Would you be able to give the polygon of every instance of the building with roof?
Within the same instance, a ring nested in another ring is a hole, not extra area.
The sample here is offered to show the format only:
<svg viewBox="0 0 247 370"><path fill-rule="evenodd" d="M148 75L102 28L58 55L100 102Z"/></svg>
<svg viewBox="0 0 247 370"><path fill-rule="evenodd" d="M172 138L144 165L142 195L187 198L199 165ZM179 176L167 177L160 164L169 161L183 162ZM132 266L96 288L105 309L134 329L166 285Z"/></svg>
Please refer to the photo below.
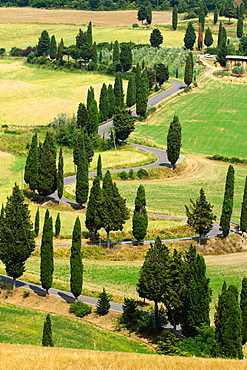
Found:
<svg viewBox="0 0 247 370"><path fill-rule="evenodd" d="M233 68L235 64L239 63L243 66L246 71L247 69L247 56L241 56L227 55L226 57L226 61L229 66L231 69Z"/></svg>

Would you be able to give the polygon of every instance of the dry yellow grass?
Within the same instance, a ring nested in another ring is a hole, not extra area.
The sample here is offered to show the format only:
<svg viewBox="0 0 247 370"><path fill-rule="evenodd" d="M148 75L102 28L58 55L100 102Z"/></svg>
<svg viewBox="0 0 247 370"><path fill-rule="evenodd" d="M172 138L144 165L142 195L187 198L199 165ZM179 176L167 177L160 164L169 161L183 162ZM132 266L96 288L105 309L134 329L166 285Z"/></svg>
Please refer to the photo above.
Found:
<svg viewBox="0 0 247 370"><path fill-rule="evenodd" d="M137 19L137 10L113 11L90 11L62 9L46 9L28 8L0 8L0 23L35 23L58 24L71 24L80 25L87 24L90 20L94 26L112 27L128 25L128 26L138 22ZM161 24L171 22L171 12L153 11L152 15L153 19L153 24Z"/></svg>
<svg viewBox="0 0 247 370"><path fill-rule="evenodd" d="M129 370L136 369L149 370L150 368L168 370L208 370L212 369L231 370L247 369L247 361L233 360L194 358L175 357L154 355L147 355L126 353L87 351L89 350L78 350L59 348L49 348L29 346L14 345L4 344L0 344L0 357L1 359L0 370L12 370L17 369L22 370L39 369L43 370L47 369L51 370L56 369L56 370L71 369L75 370L80 369L95 370L108 369Z"/></svg>

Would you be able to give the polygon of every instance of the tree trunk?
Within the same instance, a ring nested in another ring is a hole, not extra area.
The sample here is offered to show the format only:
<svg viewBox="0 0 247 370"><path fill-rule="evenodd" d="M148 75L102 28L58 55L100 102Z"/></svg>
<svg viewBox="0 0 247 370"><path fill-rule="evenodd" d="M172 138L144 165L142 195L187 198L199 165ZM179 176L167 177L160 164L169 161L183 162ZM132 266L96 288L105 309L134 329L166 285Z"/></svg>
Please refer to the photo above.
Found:
<svg viewBox="0 0 247 370"><path fill-rule="evenodd" d="M155 306L155 327L158 332L159 323L158 322L159 315L158 312L158 304L157 300L154 300Z"/></svg>
<svg viewBox="0 0 247 370"><path fill-rule="evenodd" d="M49 289L46 289L46 295L49 295Z"/></svg>
<svg viewBox="0 0 247 370"><path fill-rule="evenodd" d="M16 278L13 277L13 290L15 290L16 286Z"/></svg>
<svg viewBox="0 0 247 370"><path fill-rule="evenodd" d="M173 334L176 334L176 321L174 317L173 322Z"/></svg>
<svg viewBox="0 0 247 370"><path fill-rule="evenodd" d="M199 244L201 245L202 238L200 234L199 235Z"/></svg>
<svg viewBox="0 0 247 370"><path fill-rule="evenodd" d="M107 231L107 248L110 248L110 231Z"/></svg>
<svg viewBox="0 0 247 370"><path fill-rule="evenodd" d="M94 229L93 234L93 243L97 242L96 241L96 237L97 231L98 230Z"/></svg>

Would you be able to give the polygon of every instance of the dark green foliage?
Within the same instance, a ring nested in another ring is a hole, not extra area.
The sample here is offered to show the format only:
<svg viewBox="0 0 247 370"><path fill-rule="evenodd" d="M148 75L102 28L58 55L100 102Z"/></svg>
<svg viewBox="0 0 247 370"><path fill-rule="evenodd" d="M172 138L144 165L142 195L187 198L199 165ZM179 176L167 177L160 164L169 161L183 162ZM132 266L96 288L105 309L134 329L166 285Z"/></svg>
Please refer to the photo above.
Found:
<svg viewBox="0 0 247 370"><path fill-rule="evenodd" d="M119 71L116 75L115 81L114 84L114 89L115 101L116 107L121 108L124 106L124 95L122 81L121 73Z"/></svg>
<svg viewBox="0 0 247 370"><path fill-rule="evenodd" d="M92 61L95 63L99 62L98 61L97 46L95 41L92 46Z"/></svg>
<svg viewBox="0 0 247 370"><path fill-rule="evenodd" d="M37 237L39 233L40 222L40 218L39 209L38 207L36 213L35 217L34 230L34 236Z"/></svg>
<svg viewBox="0 0 247 370"><path fill-rule="evenodd" d="M69 312L72 313L73 313L78 317L83 317L91 313L92 308L86 304L80 301L73 302L70 306Z"/></svg>
<svg viewBox="0 0 247 370"><path fill-rule="evenodd" d="M149 177L149 173L147 169L144 168L140 168L137 172L137 174L136 172L138 178L141 179L147 179Z"/></svg>
<svg viewBox="0 0 247 370"><path fill-rule="evenodd" d="M31 145L28 154L26 162L25 169L24 178L25 182L29 184L30 189L34 191L38 186L38 148L37 137L37 133L33 135Z"/></svg>
<svg viewBox="0 0 247 370"><path fill-rule="evenodd" d="M1 208L0 215L0 225L2 221L3 221L5 212L4 211L4 206L3 203Z"/></svg>
<svg viewBox="0 0 247 370"><path fill-rule="evenodd" d="M143 25L143 22L146 18L146 7L142 5L141 5L140 9L139 9L137 14L137 18L140 22L141 20Z"/></svg>
<svg viewBox="0 0 247 370"><path fill-rule="evenodd" d="M168 66L167 66L162 63L158 63L156 67L156 78L157 82L159 85L160 86L166 81L169 79L169 73Z"/></svg>
<svg viewBox="0 0 247 370"><path fill-rule="evenodd" d="M13 277L13 284L15 288L16 278L20 277L25 272L25 262L29 257L34 249L35 245L33 229L33 226L30 220L30 215L27 204L24 203L24 197L22 192L16 184L15 184L12 191L12 195L7 198L7 202L4 211L4 218L0 224L0 258L5 267L7 275Z"/></svg>
<svg viewBox="0 0 247 370"><path fill-rule="evenodd" d="M57 53L56 60L62 61L61 60L63 59L63 55L64 43L62 38L59 44L58 43Z"/></svg>
<svg viewBox="0 0 247 370"><path fill-rule="evenodd" d="M173 8L172 15L172 29L175 30L177 29L178 15L178 11L177 6L176 4Z"/></svg>
<svg viewBox="0 0 247 370"><path fill-rule="evenodd" d="M56 59L57 55L57 45L56 40L54 35L52 35L50 42L50 47L49 51L50 57L52 60Z"/></svg>
<svg viewBox="0 0 247 370"><path fill-rule="evenodd" d="M50 314L47 314L46 319L44 323L43 329L42 340L42 346L49 347L53 347L52 332L52 326L50 316Z"/></svg>
<svg viewBox="0 0 247 370"><path fill-rule="evenodd" d="M136 94L137 96L137 92L140 88L141 80L141 69L139 63L137 63L135 73L135 78L136 90Z"/></svg>
<svg viewBox="0 0 247 370"><path fill-rule="evenodd" d="M240 38L243 36L243 18L239 18L237 24L237 37Z"/></svg>
<svg viewBox="0 0 247 370"><path fill-rule="evenodd" d="M58 237L60 234L61 228L61 224L60 213L58 213L56 218L55 225L55 234L54 232L55 237Z"/></svg>
<svg viewBox="0 0 247 370"><path fill-rule="evenodd" d="M100 122L106 121L108 118L108 91L105 83L103 83L100 94L99 103L99 104Z"/></svg>
<svg viewBox="0 0 247 370"><path fill-rule="evenodd" d="M150 43L152 47L154 47L158 48L163 42L163 37L159 29L153 29L152 33L151 31L150 39Z"/></svg>
<svg viewBox="0 0 247 370"><path fill-rule="evenodd" d="M51 145L51 141L53 140L48 132L47 132L45 140L43 144L39 149L39 158L38 181L38 191L40 195L45 196L52 194L57 188L57 179L56 158L54 149L54 145Z"/></svg>
<svg viewBox="0 0 247 370"><path fill-rule="evenodd" d="M105 288L104 287L102 293L99 293L98 299L96 312L101 316L102 316L106 315L109 311L110 307L110 303L111 295L108 294L105 290Z"/></svg>
<svg viewBox="0 0 247 370"><path fill-rule="evenodd" d="M117 63L116 64L120 62L119 46L117 39L114 44L113 51L113 63Z"/></svg>
<svg viewBox="0 0 247 370"><path fill-rule="evenodd" d="M39 38L37 48L37 52L38 56L48 55L50 46L50 38L48 32L45 30L43 30L40 37Z"/></svg>
<svg viewBox="0 0 247 370"><path fill-rule="evenodd" d="M224 16L229 18L229 22L230 24L230 19L235 17L235 11L234 7L233 2L232 0L227 0L226 4L225 2L224 12Z"/></svg>
<svg viewBox="0 0 247 370"><path fill-rule="evenodd" d="M204 5L205 5L203 1L201 1L199 11L199 16L198 23L201 24L202 28L202 31L204 31L205 17Z"/></svg>
<svg viewBox="0 0 247 370"><path fill-rule="evenodd" d="M93 185L90 192L90 195L86 212L86 217L85 224L88 230L92 232L93 232L93 242L97 241L96 240L97 231L103 226L103 220L102 222L104 210L102 205L103 203L102 192L100 186L100 178L96 177L93 182ZM102 171L101 173L101 178L102 176Z"/></svg>
<svg viewBox="0 0 247 370"><path fill-rule="evenodd" d="M152 7L149 1L148 4L145 9L146 11L146 20L148 25L150 25L152 22Z"/></svg>
<svg viewBox="0 0 247 370"><path fill-rule="evenodd" d="M146 117L147 106L148 98L148 92L149 82L147 77L147 73L144 74L146 75L142 74L139 84L137 85L136 96L136 111L137 115L139 115L143 117Z"/></svg>
<svg viewBox="0 0 247 370"><path fill-rule="evenodd" d="M63 164L63 160L62 147L60 147L59 156L58 168L57 185L57 190L58 198L61 199L63 195L64 183L64 179Z"/></svg>
<svg viewBox="0 0 247 370"><path fill-rule="evenodd" d="M109 234L111 230L115 231L123 229L123 225L128 218L129 220L129 214L128 210L126 206L126 201L120 195L115 183L113 184L110 173L111 172L107 171L104 177L102 190L103 202L103 207L104 211L103 216L103 226L106 231L107 235L107 247L110 247L110 243Z"/></svg>
<svg viewBox="0 0 247 370"><path fill-rule="evenodd" d="M214 330L211 326L202 325L201 327L197 329L198 333L194 338L191 338L191 337L186 340L181 341L179 347L184 353L185 350L186 356L206 357L206 358L211 357L215 357L215 345L216 347L215 339Z"/></svg>
<svg viewBox="0 0 247 370"><path fill-rule="evenodd" d="M90 107L88 110L88 115L89 119L88 122L89 124L87 128L87 131L89 135L93 135L97 134L98 130L99 120L99 114L96 100L94 98L91 102Z"/></svg>
<svg viewBox="0 0 247 370"><path fill-rule="evenodd" d="M103 176L102 178L102 163L101 156L99 153L97 164L97 178L100 180L102 180Z"/></svg>
<svg viewBox="0 0 247 370"><path fill-rule="evenodd" d="M81 49L86 42L87 35L85 31L84 33L80 28L79 31L76 37L76 47L79 49Z"/></svg>
<svg viewBox="0 0 247 370"><path fill-rule="evenodd" d="M111 118L116 111L115 95L114 92L113 88L111 84L109 84L108 87L108 118Z"/></svg>
<svg viewBox="0 0 247 370"><path fill-rule="evenodd" d="M187 222L189 226L193 227L198 234L199 232L199 241L201 244L201 237L204 236L212 229L213 225L213 221L214 221L216 217L214 215L212 211L213 206L206 200L205 194L202 188L200 190L200 195L196 200L195 202L190 199L191 205L189 206L185 206L186 210L186 214L188 218Z"/></svg>
<svg viewBox="0 0 247 370"><path fill-rule="evenodd" d="M243 197L242 205L241 209L240 224L240 229L242 232L246 232L247 230L247 177L246 177L244 190Z"/></svg>
<svg viewBox="0 0 247 370"><path fill-rule="evenodd" d="M214 10L214 23L215 25L218 21L219 11L217 5Z"/></svg>
<svg viewBox="0 0 247 370"><path fill-rule="evenodd" d="M186 62L184 76L184 81L188 86L192 83L193 79L193 57L192 55L188 55L186 59Z"/></svg>
<svg viewBox="0 0 247 370"><path fill-rule="evenodd" d="M73 154L75 166L76 164L78 167L79 159L79 155L81 150L83 150L85 151L85 155L88 163L92 161L92 156L93 158L94 153L92 145L92 141L90 139L89 135L84 131L78 131L74 132L74 141L75 139Z"/></svg>
<svg viewBox="0 0 247 370"><path fill-rule="evenodd" d="M80 205L81 205L87 201L89 188L88 179L88 162L85 151L84 143L83 143L81 148L79 149L78 154L77 170L76 181L76 202Z"/></svg>
<svg viewBox="0 0 247 370"><path fill-rule="evenodd" d="M179 339L175 334L171 333L167 333L167 334L164 339L158 341L158 345L156 351L159 354L167 355L172 356L180 356L187 355L181 350L180 345L181 341Z"/></svg>
<svg viewBox="0 0 247 370"><path fill-rule="evenodd" d="M148 299L154 301L155 305L155 321L156 329L158 329L159 324L158 303L162 301L163 294L170 279L169 267L170 261L169 251L167 247L162 243L158 236L154 244L151 243L151 247L149 249L146 254L144 262L140 272L140 277L137 286L137 291L140 297Z"/></svg>
<svg viewBox="0 0 247 370"><path fill-rule="evenodd" d="M149 84L149 90L151 90L155 84L156 82L156 70L154 69L148 68L150 69L147 69L148 80Z"/></svg>
<svg viewBox="0 0 247 370"><path fill-rule="evenodd" d="M190 22L187 27L186 32L184 38L184 45L186 49L188 49L192 50L194 46L196 40L196 36L194 28L192 24Z"/></svg>
<svg viewBox="0 0 247 370"><path fill-rule="evenodd" d="M88 88L87 97L87 109L89 110L92 100L93 102L94 96L94 89L91 85L89 89Z"/></svg>
<svg viewBox="0 0 247 370"><path fill-rule="evenodd" d="M121 318L121 322L125 324L126 324L127 328L128 328L134 323L137 310L137 303L134 299L130 298L124 297L124 303L122 307L123 311Z"/></svg>
<svg viewBox="0 0 247 370"><path fill-rule="evenodd" d="M217 355L222 357L243 359L242 346L242 324L241 311L237 300L235 295L229 289L225 291L225 286L224 289L219 296L218 301L218 305L216 309L215 318L215 331L216 347Z"/></svg>
<svg viewBox="0 0 247 370"><path fill-rule="evenodd" d="M204 43L207 47L209 47L213 44L213 40L212 33L209 27L208 27L205 32Z"/></svg>
<svg viewBox="0 0 247 370"><path fill-rule="evenodd" d="M167 156L174 170L175 166L180 154L181 142L181 126L179 122L178 116L174 115L173 120L170 124L170 125L167 137Z"/></svg>
<svg viewBox="0 0 247 370"><path fill-rule="evenodd" d="M40 254L40 279L43 289L45 289L47 294L52 285L54 265L53 258L53 235L52 218L49 214L49 210L47 209L45 216L42 236Z"/></svg>
<svg viewBox="0 0 247 370"><path fill-rule="evenodd" d="M125 72L129 70L131 68L132 64L132 54L130 45L126 44L122 44L121 46L120 57L120 61L122 68L123 72Z"/></svg>
<svg viewBox="0 0 247 370"><path fill-rule="evenodd" d="M84 103L79 103L78 109L77 112L77 124L78 128L82 128L80 129L86 128L87 130L88 124L88 120L89 120L87 107L86 107Z"/></svg>
<svg viewBox="0 0 247 370"><path fill-rule="evenodd" d="M222 212L220 221L220 225L222 229L223 235L224 237L228 236L230 227L230 224L233 207L234 187L234 169L232 165L230 165L227 172L224 197L222 208Z"/></svg>
<svg viewBox="0 0 247 370"><path fill-rule="evenodd" d="M83 274L83 267L81 249L81 226L79 217L77 217L74 226L72 237L72 242L70 260L70 286L71 292L74 296L76 300L81 293L82 292Z"/></svg>
<svg viewBox="0 0 247 370"><path fill-rule="evenodd" d="M113 120L114 133L117 140L122 140L122 141L126 140L132 131L134 131L135 126L134 125L134 120L132 116L131 111L127 110L122 110L120 111L114 115Z"/></svg>
<svg viewBox="0 0 247 370"><path fill-rule="evenodd" d="M92 22L90 21L87 28L86 37L86 41L88 44L88 45L92 46L93 42L92 31Z"/></svg>
<svg viewBox="0 0 247 370"><path fill-rule="evenodd" d="M226 61L227 49L226 44L227 38L226 31L225 27L222 26L222 22L220 22L218 34L218 41L217 54L217 58L216 58L222 67L225 67L226 65Z"/></svg>
<svg viewBox="0 0 247 370"><path fill-rule="evenodd" d="M147 230L148 222L148 218L146 210L146 204L145 189L142 184L138 187L137 194L135 200L135 208L133 217L132 232L134 237L139 241L143 240L145 237Z"/></svg>
<svg viewBox="0 0 247 370"><path fill-rule="evenodd" d="M242 36L240 40L239 49L241 53L243 53L244 56L247 56L247 36Z"/></svg>
<svg viewBox="0 0 247 370"><path fill-rule="evenodd" d="M247 279L245 276L242 281L242 287L240 297L240 305L242 317L242 342L243 346L246 342L247 340Z"/></svg>

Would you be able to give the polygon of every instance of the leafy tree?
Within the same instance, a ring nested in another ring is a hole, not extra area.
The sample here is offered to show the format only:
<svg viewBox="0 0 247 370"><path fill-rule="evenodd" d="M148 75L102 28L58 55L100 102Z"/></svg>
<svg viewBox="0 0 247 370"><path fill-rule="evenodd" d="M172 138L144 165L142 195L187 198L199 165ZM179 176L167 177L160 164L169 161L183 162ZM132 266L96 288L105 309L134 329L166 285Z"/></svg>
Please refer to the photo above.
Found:
<svg viewBox="0 0 247 370"><path fill-rule="evenodd" d="M180 154L181 144L181 126L179 122L178 116L174 115L173 120L170 124L170 125L167 137L167 156L172 166L173 170Z"/></svg>
<svg viewBox="0 0 247 370"><path fill-rule="evenodd" d="M99 153L97 164L97 178L99 178L99 180L102 180L102 163L101 156Z"/></svg>
<svg viewBox="0 0 247 370"><path fill-rule="evenodd" d="M79 150L78 155L77 171L76 180L76 201L80 206L87 201L89 188L88 179L88 162L85 151L84 142L82 146Z"/></svg>
<svg viewBox="0 0 247 370"><path fill-rule="evenodd" d="M116 136L117 140L121 140L123 141L127 139L130 134L135 128L134 124L134 120L132 116L131 111L127 110L122 110L120 111L114 115L113 120L113 124L115 136Z"/></svg>
<svg viewBox="0 0 247 370"><path fill-rule="evenodd" d="M54 35L52 35L50 42L50 46L49 51L50 57L52 60L56 59L57 55L57 45L56 40Z"/></svg>
<svg viewBox="0 0 247 370"><path fill-rule="evenodd" d="M212 33L209 27L208 27L205 32L204 43L207 47L209 47L213 44L213 40Z"/></svg>
<svg viewBox="0 0 247 370"><path fill-rule="evenodd" d="M101 316L102 316L106 315L109 311L110 307L110 301L111 297L105 290L105 288L104 287L102 293L99 293L99 295L98 299L96 312Z"/></svg>
<svg viewBox="0 0 247 370"><path fill-rule="evenodd" d="M115 231L123 229L123 225L129 217L129 213L125 203L127 202L121 197L115 183L113 184L110 173L111 172L107 171L104 177L102 190L103 202L103 207L104 211L103 216L103 226L107 234L107 247L110 248L110 231Z"/></svg>
<svg viewBox="0 0 247 370"><path fill-rule="evenodd" d="M152 22L152 7L150 2L149 1L146 7L146 20L148 25L150 25Z"/></svg>
<svg viewBox="0 0 247 370"><path fill-rule="evenodd" d="M135 209L134 211L132 229L133 235L138 241L138 242L144 239L147 231L148 222L148 218L146 210L146 204L145 189L143 185L138 186L137 194L135 200Z"/></svg>
<svg viewBox="0 0 247 370"><path fill-rule="evenodd" d="M38 148L37 137L37 133L35 133L32 138L31 146L30 146L27 158L25 167L24 178L25 182L29 184L30 189L33 191L38 188Z"/></svg>
<svg viewBox="0 0 247 370"><path fill-rule="evenodd" d="M234 187L234 169L232 165L231 164L228 168L227 176L226 177L225 190L223 203L222 208L222 212L220 221L220 225L222 229L223 235L224 237L228 236L230 227L230 224L233 207Z"/></svg>
<svg viewBox="0 0 247 370"><path fill-rule="evenodd" d="M24 203L24 197L22 192L19 188L17 184L15 184L12 191L12 195L8 197L4 211L4 217L0 224L0 258L5 266L7 275L13 277L13 286L15 289L16 283L16 279L24 273L25 269L25 262L29 257L34 249L35 245L33 229L33 226L30 219L30 213L27 204Z"/></svg>
<svg viewBox="0 0 247 370"><path fill-rule="evenodd" d="M108 117L111 118L116 111L115 95L114 92L113 87L110 83L108 86Z"/></svg>
<svg viewBox="0 0 247 370"><path fill-rule="evenodd" d="M94 99L93 99L88 110L88 114L89 120L88 119L89 125L87 128L87 131L89 135L93 135L97 134L98 130L99 122L99 114L96 100Z"/></svg>
<svg viewBox="0 0 247 370"><path fill-rule="evenodd" d="M91 85L89 89L88 88L87 97L87 106L88 112L91 104L91 103L95 97L94 96L94 89Z"/></svg>
<svg viewBox="0 0 247 370"><path fill-rule="evenodd" d="M196 230L195 231L199 233L199 242L201 245L201 237L204 236L212 229L213 225L213 220L215 220L215 217L212 211L213 206L206 200L205 194L202 188L200 190L200 194L199 198L197 198L195 202L190 199L191 203L190 207L186 206L185 206L188 219L187 223L192 227Z"/></svg>
<svg viewBox="0 0 247 370"><path fill-rule="evenodd" d="M105 83L103 83L100 94L99 104L100 122L106 121L108 118L108 103L109 105L108 98L108 91Z"/></svg>
<svg viewBox="0 0 247 370"><path fill-rule="evenodd" d="M117 63L116 64L120 62L119 46L117 39L114 44L113 51L113 63Z"/></svg>
<svg viewBox="0 0 247 370"><path fill-rule="evenodd" d="M121 74L119 71L116 75L115 81L114 84L114 89L115 101L116 107L120 108L124 107L124 95L122 81Z"/></svg>
<svg viewBox="0 0 247 370"><path fill-rule="evenodd" d="M50 217L49 210L47 209L45 216L42 236L40 254L40 278L42 287L46 290L46 294L50 294L48 292L52 285L54 265L53 258L53 236L52 217Z"/></svg>
<svg viewBox="0 0 247 370"><path fill-rule="evenodd" d="M243 36L243 18L239 18L237 24L237 37L240 38Z"/></svg>
<svg viewBox="0 0 247 370"><path fill-rule="evenodd" d="M52 326L50 316L50 314L47 314L46 319L44 323L43 329L42 340L42 346L49 347L53 347L52 332Z"/></svg>
<svg viewBox="0 0 247 370"><path fill-rule="evenodd" d="M103 220L102 222L103 214L104 210L102 205L103 203L102 192L100 186L100 178L96 177L93 182L93 185L90 192L90 195L86 212L86 219L85 224L88 230L92 232L93 232L93 242L95 242L96 241L97 231L100 230L103 225ZM102 177L102 172L101 175Z"/></svg>
<svg viewBox="0 0 247 370"><path fill-rule="evenodd" d="M245 183L243 198L241 210L240 223L240 229L242 232L246 232L247 230L247 178L246 176Z"/></svg>
<svg viewBox="0 0 247 370"><path fill-rule="evenodd" d="M169 73L168 66L167 66L162 63L158 63L156 67L156 78L157 82L160 86L166 81L169 79Z"/></svg>
<svg viewBox="0 0 247 370"><path fill-rule="evenodd" d="M155 320L156 330L159 326L159 322L158 303L162 301L163 295L169 283L170 277L170 260L169 251L167 247L162 243L158 236L154 244L149 244L151 245L146 254L144 262L140 272L140 277L137 286L137 291L140 297L148 299L154 301L155 307Z"/></svg>
<svg viewBox="0 0 247 370"><path fill-rule="evenodd" d="M193 79L193 58L192 53L191 53L187 56L186 61L184 76L184 81L188 86L192 83Z"/></svg>
<svg viewBox="0 0 247 370"><path fill-rule="evenodd" d="M81 226L79 217L77 217L74 225L72 237L72 242L70 260L70 286L71 292L74 296L76 301L77 300L82 291L83 275L83 267L81 249Z"/></svg>
<svg viewBox="0 0 247 370"><path fill-rule="evenodd" d="M184 38L184 45L186 49L188 49L192 50L194 46L196 40L196 36L194 28L192 24L190 22L187 27L186 32Z"/></svg>
<svg viewBox="0 0 247 370"><path fill-rule="evenodd" d="M56 218L55 225L55 234L54 232L55 237L58 237L60 235L61 227L61 222L60 213L58 213Z"/></svg>
<svg viewBox="0 0 247 370"><path fill-rule="evenodd" d="M146 18L146 7L142 5L141 4L139 11L138 9L137 18L140 22L141 20L143 25L143 22Z"/></svg>
<svg viewBox="0 0 247 370"><path fill-rule="evenodd" d="M57 186L57 190L58 198L61 199L63 195L64 183L64 179L63 164L63 160L62 147L60 147L59 156L58 169Z"/></svg>
<svg viewBox="0 0 247 370"><path fill-rule="evenodd" d="M91 47L93 44L92 29L92 22L90 21L87 28L86 37L86 41Z"/></svg>
<svg viewBox="0 0 247 370"><path fill-rule="evenodd" d="M122 44L121 46L120 57L120 61L122 68L123 72L126 72L131 68L132 64L132 53L131 48L130 46L126 44Z"/></svg>
<svg viewBox="0 0 247 370"><path fill-rule="evenodd" d="M214 23L215 25L218 21L219 11L217 5L214 10Z"/></svg>
<svg viewBox="0 0 247 370"><path fill-rule="evenodd" d="M141 79L136 91L136 111L137 115L144 117L146 116L147 107L148 97L148 88L149 84L148 80L144 74L142 74Z"/></svg>
<svg viewBox="0 0 247 370"><path fill-rule="evenodd" d="M217 355L229 358L236 358L243 359L242 346L242 331L241 333L242 326L241 311L237 300L235 294L230 291L229 289L225 291L226 288L224 284L222 291L218 299L218 305L216 309L215 318L215 334Z"/></svg>
<svg viewBox="0 0 247 370"><path fill-rule="evenodd" d="M178 16L178 12L177 5L174 5L172 13L172 29L175 30L177 29Z"/></svg>
<svg viewBox="0 0 247 370"><path fill-rule="evenodd" d="M242 280L242 287L240 297L240 305L242 317L242 342L243 346L246 342L247 340L247 279L245 276Z"/></svg>
<svg viewBox="0 0 247 370"><path fill-rule="evenodd" d="M40 37L39 38L37 48L37 52L38 56L48 55L50 47L50 38L48 32L45 30L43 30Z"/></svg>
<svg viewBox="0 0 247 370"><path fill-rule="evenodd" d="M39 233L40 218L39 209L38 207L36 213L35 217L34 230L34 236L37 237Z"/></svg>
<svg viewBox="0 0 247 370"><path fill-rule="evenodd" d="M151 31L150 39L150 43L152 47L154 47L158 48L163 42L163 37L159 29L153 29L152 33Z"/></svg>

